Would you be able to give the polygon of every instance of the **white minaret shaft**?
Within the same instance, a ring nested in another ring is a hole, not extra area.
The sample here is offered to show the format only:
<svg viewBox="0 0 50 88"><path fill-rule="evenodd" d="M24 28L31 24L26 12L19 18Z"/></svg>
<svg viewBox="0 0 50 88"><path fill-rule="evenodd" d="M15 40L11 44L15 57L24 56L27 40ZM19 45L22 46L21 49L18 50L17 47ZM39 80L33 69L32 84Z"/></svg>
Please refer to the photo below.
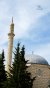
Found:
<svg viewBox="0 0 50 88"><path fill-rule="evenodd" d="M12 22L10 26L10 32L8 34L8 48L7 59L6 70L8 73L11 65L12 60L12 56L13 44L13 39L15 35L14 32L14 26L13 19L12 17Z"/></svg>

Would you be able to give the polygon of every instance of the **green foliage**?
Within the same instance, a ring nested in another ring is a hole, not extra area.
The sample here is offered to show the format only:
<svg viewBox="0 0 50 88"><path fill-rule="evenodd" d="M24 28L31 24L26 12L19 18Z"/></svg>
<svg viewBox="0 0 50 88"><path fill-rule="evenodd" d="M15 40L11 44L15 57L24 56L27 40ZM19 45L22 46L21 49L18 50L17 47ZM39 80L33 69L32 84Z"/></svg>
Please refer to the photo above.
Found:
<svg viewBox="0 0 50 88"><path fill-rule="evenodd" d="M28 68L26 64L27 64L27 61L25 61L25 50L24 45L21 50L20 48L20 43L18 43L17 46L17 48L15 48L14 59L13 66L10 70L10 72L8 82L8 87L6 88L32 88L33 82L35 80L35 76L34 78L31 78L31 73L28 72L27 69Z"/></svg>
<svg viewBox="0 0 50 88"><path fill-rule="evenodd" d="M0 87L3 88L4 88L4 83L6 80L6 75L4 63L4 50L1 55L0 53Z"/></svg>

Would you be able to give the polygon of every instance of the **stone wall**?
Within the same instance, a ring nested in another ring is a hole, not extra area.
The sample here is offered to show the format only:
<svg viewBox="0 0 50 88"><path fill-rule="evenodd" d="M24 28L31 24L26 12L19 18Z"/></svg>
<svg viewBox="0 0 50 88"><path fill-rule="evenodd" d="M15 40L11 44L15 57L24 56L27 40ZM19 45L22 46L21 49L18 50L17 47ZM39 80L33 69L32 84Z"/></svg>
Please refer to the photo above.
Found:
<svg viewBox="0 0 50 88"><path fill-rule="evenodd" d="M28 69L29 72L31 72L33 78L34 77L36 76L36 81L35 79L33 86L34 84L34 88L48 88L49 83L50 79L50 66L48 65L35 64L31 64Z"/></svg>

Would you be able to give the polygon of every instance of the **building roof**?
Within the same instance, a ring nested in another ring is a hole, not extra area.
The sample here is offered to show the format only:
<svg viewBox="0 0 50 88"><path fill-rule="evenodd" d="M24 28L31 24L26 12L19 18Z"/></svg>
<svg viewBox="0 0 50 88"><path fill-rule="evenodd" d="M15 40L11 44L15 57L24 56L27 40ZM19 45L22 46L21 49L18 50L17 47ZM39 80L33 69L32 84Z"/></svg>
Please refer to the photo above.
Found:
<svg viewBox="0 0 50 88"><path fill-rule="evenodd" d="M29 59L28 63L40 64L44 64L48 65L48 63L46 59L38 55L32 54L28 54L30 55L26 55L25 57L28 61Z"/></svg>

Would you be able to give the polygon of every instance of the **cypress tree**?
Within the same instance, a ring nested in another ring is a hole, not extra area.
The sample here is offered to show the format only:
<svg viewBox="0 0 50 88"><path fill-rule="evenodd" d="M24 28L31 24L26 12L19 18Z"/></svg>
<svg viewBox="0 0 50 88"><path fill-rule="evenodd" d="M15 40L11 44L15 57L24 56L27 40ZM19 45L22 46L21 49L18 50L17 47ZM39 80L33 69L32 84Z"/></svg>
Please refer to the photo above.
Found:
<svg viewBox="0 0 50 88"><path fill-rule="evenodd" d="M10 67L10 71L8 81L8 87L6 88L19 88L18 84L19 86L19 72L20 60L20 43L18 43L17 46L17 48L15 48L14 57L14 61L12 65L12 67Z"/></svg>
<svg viewBox="0 0 50 88"><path fill-rule="evenodd" d="M21 63L21 69L20 76L20 80L21 88L32 88L33 84L34 79L35 81L35 77L33 78L31 78L31 73L28 72L27 69L28 68L27 63L28 61L25 60L25 50L24 45L21 50L21 54L20 52L21 55L20 57Z"/></svg>
<svg viewBox="0 0 50 88"><path fill-rule="evenodd" d="M30 74L27 70L28 66L27 68L27 61L25 61L25 50L24 45L20 51L20 43L18 43L17 46L17 48L15 48L14 58L13 67L11 67L10 72L9 78L9 82L7 83L9 83L7 88L32 88L33 82L33 80L36 78L31 78L31 72Z"/></svg>
<svg viewBox="0 0 50 88"><path fill-rule="evenodd" d="M4 84L6 80L6 74L4 62L4 51L3 49L2 54L0 54L0 87L3 88L4 88Z"/></svg>

